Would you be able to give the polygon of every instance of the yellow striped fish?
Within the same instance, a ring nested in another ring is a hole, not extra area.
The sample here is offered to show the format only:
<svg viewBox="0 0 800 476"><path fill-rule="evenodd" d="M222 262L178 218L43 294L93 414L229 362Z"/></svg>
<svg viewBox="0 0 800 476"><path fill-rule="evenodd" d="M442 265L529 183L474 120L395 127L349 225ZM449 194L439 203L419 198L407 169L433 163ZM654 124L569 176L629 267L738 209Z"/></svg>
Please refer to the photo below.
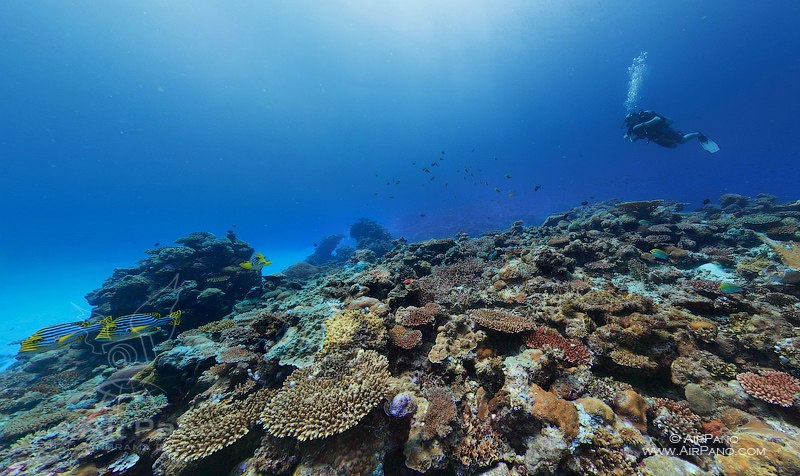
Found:
<svg viewBox="0 0 800 476"><path fill-rule="evenodd" d="M95 324L91 324L87 321L74 322L52 325L39 330L29 337L21 341L19 352L41 352L62 347L81 340L85 338L89 333L95 332L101 329L103 325L103 321L99 322Z"/></svg>
<svg viewBox="0 0 800 476"><path fill-rule="evenodd" d="M99 341L120 341L150 335L160 330L159 326L168 325L176 326L180 324L182 311L178 310L164 317L157 313L140 313L123 316L109 321L105 323L95 339Z"/></svg>

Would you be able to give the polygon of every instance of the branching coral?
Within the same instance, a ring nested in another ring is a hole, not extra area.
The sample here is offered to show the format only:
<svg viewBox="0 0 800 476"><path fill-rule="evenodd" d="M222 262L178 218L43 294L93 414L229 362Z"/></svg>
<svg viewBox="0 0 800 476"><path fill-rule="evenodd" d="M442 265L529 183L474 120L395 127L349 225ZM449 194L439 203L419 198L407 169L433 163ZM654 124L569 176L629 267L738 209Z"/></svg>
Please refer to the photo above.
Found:
<svg viewBox="0 0 800 476"><path fill-rule="evenodd" d="M360 349L354 354L330 354L310 367L299 369L291 374L277 394L263 410L260 421L270 433L279 437L292 436L302 441L326 437L346 430L356 425L383 398L389 377L387 358L373 351Z"/></svg>
<svg viewBox="0 0 800 476"><path fill-rule="evenodd" d="M800 380L784 372L768 370L770 371L762 371L760 375L749 372L738 374L736 378L743 388L749 395L767 402L785 407L788 407L793 405L795 395L800 391Z"/></svg>
<svg viewBox="0 0 800 476"><path fill-rule="evenodd" d="M588 348L577 340L564 338L559 332L553 329L544 327L538 327L535 332L528 335L525 340L526 344L532 348L540 348L548 346L558 350L564 353L564 358L569 362L575 365L591 365L591 353Z"/></svg>
<svg viewBox="0 0 800 476"><path fill-rule="evenodd" d="M436 437L443 438L447 436L452 430L451 423L455 420L457 413L457 409L451 392L444 388L437 388L429 389L425 396L428 401L428 406L422 419L422 430L421 435L424 440L429 440Z"/></svg>
<svg viewBox="0 0 800 476"><path fill-rule="evenodd" d="M208 401L195 408L184 413L178 420L178 429L171 434L164 444L164 452L174 459L185 462L195 461L206 457L236 442L250 431L256 420L259 412L270 399L273 392L269 390L259 390L242 399L223 402Z"/></svg>
<svg viewBox="0 0 800 476"><path fill-rule="evenodd" d="M468 314L475 322L484 327L497 331L507 333L517 333L532 330L536 328L536 324L533 320L514 314L500 310L488 309L477 309L468 311Z"/></svg>
<svg viewBox="0 0 800 476"><path fill-rule="evenodd" d="M401 325L411 327L416 327L432 323L441 310L441 306L435 303L427 303L423 308L412 306L398 309L395 316L395 320Z"/></svg>
<svg viewBox="0 0 800 476"><path fill-rule="evenodd" d="M421 343L422 337L422 331L414 329L413 330L400 325L394 325L389 333L392 341L396 346L408 350L416 347Z"/></svg>

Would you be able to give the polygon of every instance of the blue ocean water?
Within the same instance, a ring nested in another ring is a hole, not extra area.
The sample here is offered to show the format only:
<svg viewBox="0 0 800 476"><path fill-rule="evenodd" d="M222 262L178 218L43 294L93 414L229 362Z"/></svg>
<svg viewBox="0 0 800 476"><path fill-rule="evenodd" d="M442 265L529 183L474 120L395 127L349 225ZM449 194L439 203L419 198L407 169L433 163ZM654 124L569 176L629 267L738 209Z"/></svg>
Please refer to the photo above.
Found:
<svg viewBox="0 0 800 476"><path fill-rule="evenodd" d="M45 6L14 0L0 3L0 205L2 229L0 236L0 339L13 342L43 325L77 318L89 307L82 298L116 268L133 265L155 243L168 244L192 231L203 230L222 235L230 228L273 260L270 273L302 259L324 235L346 232L355 219L366 215L411 240L498 228L520 218L535 225L548 215L587 200L666 198L694 204L730 192L796 198L799 174L795 115L800 108L799 3L787 1L745 2L700 2L480 1L188 2L50 2ZM622 139L631 64L644 51L648 55L633 103L671 117L682 131L701 130L720 144L722 151L710 156L693 142L672 150Z"/></svg>

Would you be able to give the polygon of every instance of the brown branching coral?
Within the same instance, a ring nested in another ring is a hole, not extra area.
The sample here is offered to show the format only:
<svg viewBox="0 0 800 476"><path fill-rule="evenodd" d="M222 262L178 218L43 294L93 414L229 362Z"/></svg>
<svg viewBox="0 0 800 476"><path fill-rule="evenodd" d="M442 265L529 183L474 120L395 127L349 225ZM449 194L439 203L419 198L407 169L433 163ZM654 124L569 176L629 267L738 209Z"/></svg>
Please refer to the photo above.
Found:
<svg viewBox="0 0 800 476"><path fill-rule="evenodd" d="M418 283L423 295L424 302L435 302L462 308L474 300L473 293L469 292L471 289L478 288L483 279L482 275L488 264L481 259L473 258L434 268L432 274L419 279Z"/></svg>
<svg viewBox="0 0 800 476"><path fill-rule="evenodd" d="M767 402L785 407L789 407L793 405L795 395L800 391L800 380L784 372L768 370L769 371L762 371L760 375L749 372L738 374L736 378L749 395Z"/></svg>
<svg viewBox="0 0 800 476"><path fill-rule="evenodd" d="M653 404L651 408L653 415L652 423L661 437L667 438L674 443L676 440L683 443L692 441L692 439L700 435L700 428L701 418L693 412L684 404L664 398L653 398Z"/></svg>
<svg viewBox="0 0 800 476"><path fill-rule="evenodd" d="M389 334L392 341L396 346L408 350L416 347L421 343L422 337L422 331L415 329L410 329L400 325L395 325L390 330Z"/></svg>
<svg viewBox="0 0 800 476"><path fill-rule="evenodd" d="M401 325L411 327L416 327L428 324L433 322L441 311L441 306L435 303L428 303L422 307L411 306L398 309L395 316L395 320Z"/></svg>
<svg viewBox="0 0 800 476"><path fill-rule="evenodd" d="M326 437L346 430L356 425L383 398L389 375L387 358L373 351L360 349L354 354L331 354L309 367L298 369L289 376L283 386L262 412L260 421L271 434L280 437L292 436L302 441Z"/></svg>
<svg viewBox="0 0 800 476"><path fill-rule="evenodd" d="M219 402L208 401L195 408L184 413L178 420L178 429L171 434L164 444L164 452L174 459L185 462L195 461L206 457L234 443L247 434L255 423L260 409L264 407L275 392L268 390L259 390L242 399Z"/></svg>
<svg viewBox="0 0 800 476"><path fill-rule="evenodd" d="M426 392L426 398L428 402L427 409L422 418L422 430L421 435L424 440L429 440L436 437L445 438L452 430L451 424L456 418L457 414L457 410L452 393L445 388L435 387Z"/></svg>
<svg viewBox="0 0 800 476"><path fill-rule="evenodd" d="M465 405L461 415L461 425L464 430L464 435L459 441L455 449L455 454L464 467L485 467L490 466L501 459L504 452L508 450L500 435L491 425L488 421L479 418L476 411L471 410L470 405Z"/></svg>
<svg viewBox="0 0 800 476"><path fill-rule="evenodd" d="M536 331L528 335L525 340L526 344L532 348L541 348L547 345L564 353L564 358L569 362L575 365L591 365L591 353L588 348L577 340L564 338L558 331L553 329L544 327L538 327Z"/></svg>
<svg viewBox="0 0 800 476"><path fill-rule="evenodd" d="M510 333L517 333L535 329L536 325L534 321L521 316L500 310L488 309L476 309L468 311L468 315L477 323L482 326L499 332Z"/></svg>

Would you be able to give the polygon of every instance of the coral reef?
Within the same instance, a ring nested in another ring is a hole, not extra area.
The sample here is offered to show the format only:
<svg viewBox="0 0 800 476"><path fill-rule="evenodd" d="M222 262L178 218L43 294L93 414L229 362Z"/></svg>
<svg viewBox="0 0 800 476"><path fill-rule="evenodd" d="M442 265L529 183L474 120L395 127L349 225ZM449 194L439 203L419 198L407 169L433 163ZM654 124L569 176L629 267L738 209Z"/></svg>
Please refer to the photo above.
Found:
<svg viewBox="0 0 800 476"><path fill-rule="evenodd" d="M532 228L517 222L504 231L410 243L394 239L376 223L361 219L350 229L357 249L338 248L341 235L322 240L312 256L277 275L263 277L238 265L251 257L253 249L230 233L224 239L196 232L172 245L148 251L148 258L135 267L117 270L90 298L95 316L180 309L187 314L179 329L127 354L132 342L122 341L112 353L89 342L24 357L0 375L0 474L311 475L433 474L484 475L767 475L800 474L800 429L796 424L800 381L800 292L796 278L800 202L780 203L768 194L752 198L730 193L694 212L667 200L595 203L554 215Z"/></svg>

